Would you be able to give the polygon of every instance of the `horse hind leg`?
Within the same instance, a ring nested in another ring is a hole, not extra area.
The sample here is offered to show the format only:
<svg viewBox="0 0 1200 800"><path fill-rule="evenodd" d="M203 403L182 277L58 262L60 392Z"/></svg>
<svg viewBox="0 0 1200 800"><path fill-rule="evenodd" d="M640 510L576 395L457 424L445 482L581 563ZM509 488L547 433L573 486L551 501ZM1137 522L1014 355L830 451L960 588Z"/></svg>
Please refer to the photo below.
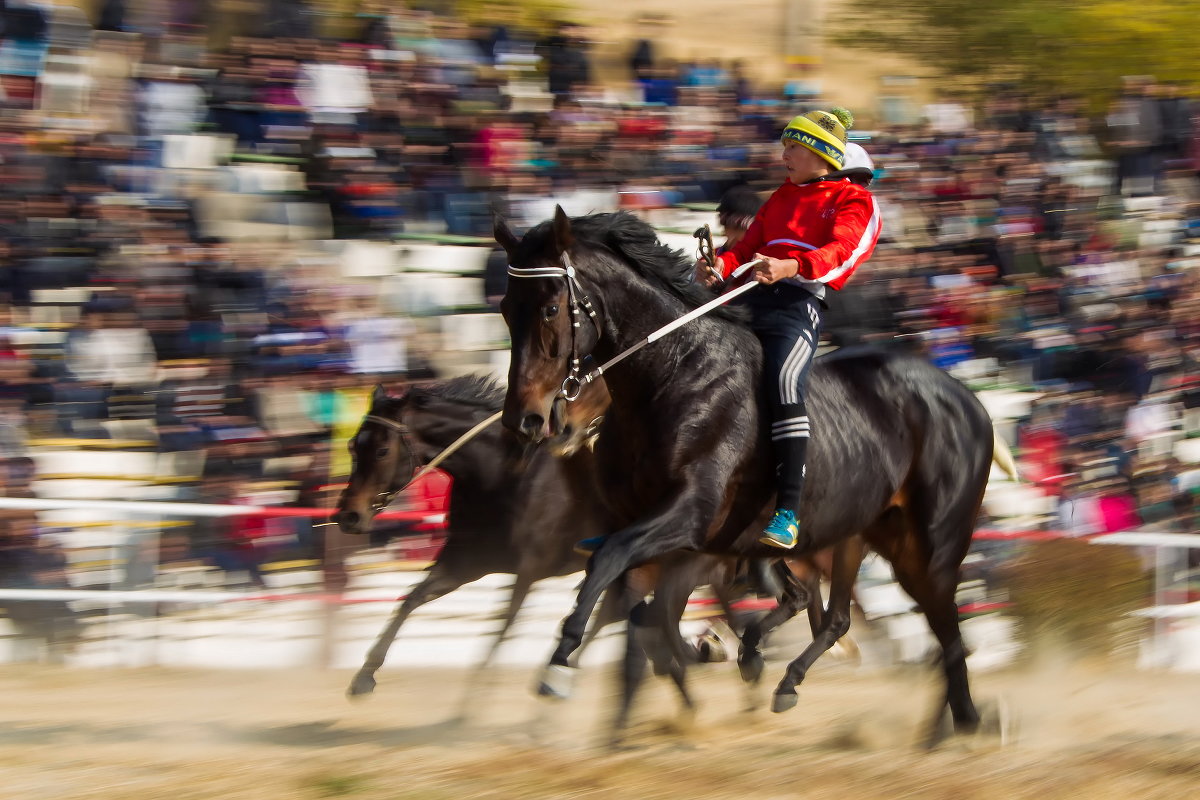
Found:
<svg viewBox="0 0 1200 800"><path fill-rule="evenodd" d="M423 605L458 589L468 581L435 564L429 573L408 595L394 611L387 624L377 637L360 668L353 678L347 690L347 695L352 698L370 694L376 687L375 673L383 664L391 645L410 614Z"/></svg>
<svg viewBox="0 0 1200 800"><path fill-rule="evenodd" d="M481 662L475 667L473 679L469 682L467 690L464 694L458 717L465 718L471 709L477 706L484 680L501 647L506 640L534 582L533 576L528 572L518 572L511 587L509 600L499 629Z"/></svg>
<svg viewBox="0 0 1200 800"><path fill-rule="evenodd" d="M776 713L788 710L796 705L798 700L796 686L804 680L807 671L818 658L835 644L849 629L851 621L850 607L853 588L859 567L865 554L865 547L862 536L855 535L835 546L830 582L829 604L823 617L820 630L798 658L789 664L784 677L776 688L771 709ZM819 595L813 602L820 602Z"/></svg>
<svg viewBox="0 0 1200 800"><path fill-rule="evenodd" d="M749 622L741 633L738 660L739 672L743 681L753 686L759 682L766 665L760 648L767 635L794 617L800 609L808 606L813 600L813 582L807 578L797 577L783 560L775 562L775 569L783 587L783 593L778 599L777 605L760 620ZM819 583L816 588L819 593Z"/></svg>
<svg viewBox="0 0 1200 800"><path fill-rule="evenodd" d="M905 547L890 559L897 581L919 606L942 650L941 662L946 686L945 696L932 720L925 740L928 747L937 744L942 738L941 710L949 706L956 734L975 733L980 718L970 693L966 661L968 653L961 635L956 595L960 560L927 555L915 535L905 538ZM963 531L964 542L969 540L974 524L974 515L965 515L952 526ZM930 537L927 541L938 541L937 537Z"/></svg>

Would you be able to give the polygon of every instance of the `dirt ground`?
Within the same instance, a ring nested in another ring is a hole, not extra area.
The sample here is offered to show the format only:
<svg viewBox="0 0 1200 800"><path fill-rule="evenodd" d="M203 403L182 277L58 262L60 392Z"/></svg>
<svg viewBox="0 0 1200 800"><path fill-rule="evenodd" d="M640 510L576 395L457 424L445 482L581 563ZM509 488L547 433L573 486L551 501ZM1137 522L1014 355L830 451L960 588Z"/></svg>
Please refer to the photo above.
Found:
<svg viewBox="0 0 1200 800"><path fill-rule="evenodd" d="M938 688L931 673L913 668L866 671L834 664L812 671L797 709L782 715L744 710L747 698L730 665L708 665L692 672L701 708L690 730L672 724L677 705L667 684L652 682L640 700L627 751L613 752L599 747L612 706L611 667L584 669L573 701L549 706L531 697L529 670L499 670L481 682L460 671L384 671L375 695L353 704L342 696L349 675L335 672L198 672L159 670L104 671L21 666L0 667L0 796L8 800L147 800L250 799L461 800L465 798L755 798L920 798L924 800L988 798L1167 798L1200 797L1200 677L1072 666L987 674L976 678L976 697L986 705L1007 704L1016 742L1002 745L996 736L960 739L929 753L913 746ZM455 720L470 685L467 721ZM768 679L778 678L780 666L771 663Z"/></svg>

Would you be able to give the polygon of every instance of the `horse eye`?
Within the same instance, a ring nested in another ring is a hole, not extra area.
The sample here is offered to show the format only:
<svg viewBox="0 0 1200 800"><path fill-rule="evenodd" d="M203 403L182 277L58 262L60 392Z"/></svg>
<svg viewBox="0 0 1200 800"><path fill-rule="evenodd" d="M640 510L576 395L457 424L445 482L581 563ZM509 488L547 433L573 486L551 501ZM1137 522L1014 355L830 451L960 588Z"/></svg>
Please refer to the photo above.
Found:
<svg viewBox="0 0 1200 800"><path fill-rule="evenodd" d="M389 447L382 447L378 449L376 454L377 458L382 458L387 456L389 452Z"/></svg>
<svg viewBox="0 0 1200 800"><path fill-rule="evenodd" d="M552 320L559 312L559 306L555 304L547 306L543 309L543 316L546 321Z"/></svg>

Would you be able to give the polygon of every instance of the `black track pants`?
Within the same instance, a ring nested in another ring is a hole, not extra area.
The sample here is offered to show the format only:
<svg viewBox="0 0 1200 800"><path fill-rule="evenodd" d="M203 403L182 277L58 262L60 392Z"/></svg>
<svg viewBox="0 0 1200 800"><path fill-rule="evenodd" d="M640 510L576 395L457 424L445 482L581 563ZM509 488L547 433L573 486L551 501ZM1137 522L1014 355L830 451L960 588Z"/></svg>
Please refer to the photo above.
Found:
<svg viewBox="0 0 1200 800"><path fill-rule="evenodd" d="M811 426L805 403L805 384L815 355L820 329L820 301L806 290L786 284L759 287L748 293L747 298L753 315L752 325L764 348L764 388L770 401L771 421L771 438L776 459L778 482L777 508L799 509Z"/></svg>

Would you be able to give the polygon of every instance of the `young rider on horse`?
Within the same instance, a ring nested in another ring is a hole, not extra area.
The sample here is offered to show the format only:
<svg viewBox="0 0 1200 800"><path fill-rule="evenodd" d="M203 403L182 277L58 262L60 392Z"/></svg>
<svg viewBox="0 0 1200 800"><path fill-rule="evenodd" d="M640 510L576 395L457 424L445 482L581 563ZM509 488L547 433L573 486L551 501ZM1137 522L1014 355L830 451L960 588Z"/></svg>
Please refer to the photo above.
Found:
<svg viewBox="0 0 1200 800"><path fill-rule="evenodd" d="M765 202L742 239L718 256L717 267L726 279L738 265L759 259L752 278L765 286L745 295L752 312L752 326L762 342L772 421L771 434L776 456L778 478L776 512L764 530L760 541L786 550L795 547L800 537L796 514L799 507L811 426L805 403L805 384L819 340L821 307L828 289L840 289L857 267L871 255L880 231L880 212L870 192L845 170L846 132L853 119L843 108L829 111L812 111L791 120L781 136L787 181ZM716 282L703 261L697 263L697 277L710 285Z"/></svg>

